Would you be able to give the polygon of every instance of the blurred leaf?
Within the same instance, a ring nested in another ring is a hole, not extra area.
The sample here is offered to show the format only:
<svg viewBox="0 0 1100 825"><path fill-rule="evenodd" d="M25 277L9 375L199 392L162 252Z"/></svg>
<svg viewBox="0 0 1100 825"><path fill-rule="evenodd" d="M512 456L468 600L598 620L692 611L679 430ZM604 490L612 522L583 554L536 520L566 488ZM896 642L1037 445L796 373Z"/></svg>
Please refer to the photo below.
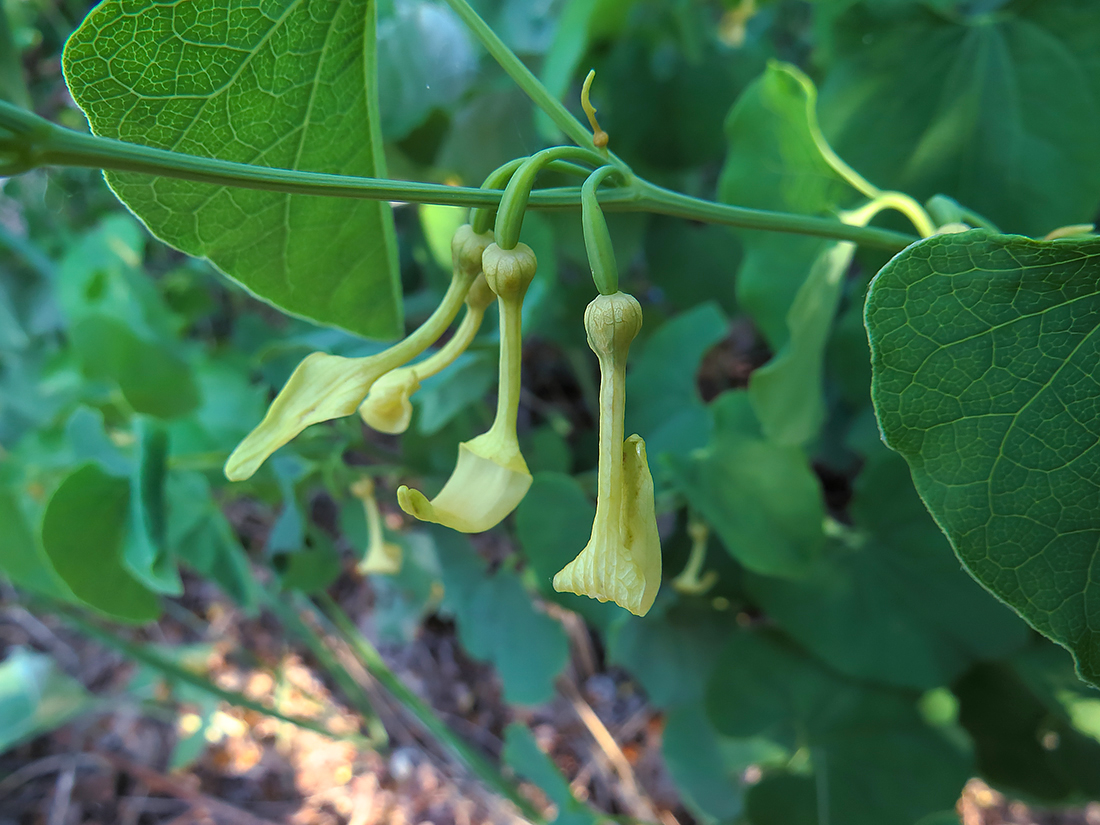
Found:
<svg viewBox="0 0 1100 825"><path fill-rule="evenodd" d="M381 132L386 140L400 140L424 121L433 108L447 108L462 97L476 73L477 61L471 36L452 10L444 5L424 0L394 0L393 4L383 4L377 25L378 88Z"/></svg>
<svg viewBox="0 0 1100 825"><path fill-rule="evenodd" d="M154 591L176 596L181 595L183 588L175 562L167 544L167 504L165 490L167 467L168 437L166 432L153 422L138 420L137 425L139 454L130 482L130 511L129 528L123 551L123 564L138 581Z"/></svg>
<svg viewBox="0 0 1100 825"><path fill-rule="evenodd" d="M676 709L666 716L662 740L662 753L671 775L691 812L705 822L714 823L732 820L742 812L742 792L738 768L743 771L748 765L729 765L723 756L717 733L711 725L699 703L693 703Z"/></svg>
<svg viewBox="0 0 1100 825"><path fill-rule="evenodd" d="M976 665L952 686L959 699L959 721L973 739L978 766L984 778L999 789L1050 804L1068 804L1094 799L1100 794L1100 746L1095 731L1088 735L1075 727L1071 713L1075 702L1100 703L1100 696L1089 690L1074 675L1071 660L1055 646L1044 644L1006 661ZM1069 688L1058 685L1058 676Z"/></svg>
<svg viewBox="0 0 1100 825"><path fill-rule="evenodd" d="M655 458L665 452L684 454L707 443L710 432L710 419L697 389L696 378L700 362L707 351L722 340L728 332L728 319L714 302L707 302L661 325L641 346L634 349L634 358L627 379L627 432L637 432L646 440L647 452Z"/></svg>
<svg viewBox="0 0 1100 825"><path fill-rule="evenodd" d="M40 538L31 528L30 523L20 504L20 498L14 489L0 487L0 572L14 584L31 592L70 601L73 597L64 581L55 570L41 543Z"/></svg>
<svg viewBox="0 0 1100 825"><path fill-rule="evenodd" d="M850 506L855 525L845 537L832 541L804 578L794 581L749 575L744 586L761 608L785 630L831 666L851 676L892 685L925 689L948 683L974 662L1004 656L1021 647L1028 639L1028 629L1014 614L982 590L961 570L949 546L915 494L903 461L881 448L869 457L856 485L855 497Z"/></svg>
<svg viewBox="0 0 1100 825"><path fill-rule="evenodd" d="M432 531L440 550L438 554L445 591L442 607L456 616L460 641L473 658L492 662L502 681L505 700L514 704L533 705L548 701L554 694L554 680L568 662L568 645L564 631L558 623L537 609L516 575L504 568L489 576L485 565L463 535L441 529Z"/></svg>
<svg viewBox="0 0 1100 825"><path fill-rule="evenodd" d="M766 793L764 782L750 790L745 806L753 823L808 822L828 821L872 825L888 822L912 823L929 813L950 809L973 770L968 755L955 748L940 732L922 722L912 694L868 687L834 674L774 634L742 631L734 635L717 663L707 694L707 710L717 729L731 736L769 735L808 746L814 775L809 786L817 791L811 797L801 780L783 779L789 789L783 793ZM815 816L805 819L810 799ZM816 810L824 802L826 811Z"/></svg>
<svg viewBox="0 0 1100 825"><path fill-rule="evenodd" d="M280 574L280 583L285 590L295 590L307 594L316 593L325 589L339 576L343 568L342 561L332 542L316 533L312 536L313 546L304 546L292 552L283 553L275 556L272 562Z"/></svg>
<svg viewBox="0 0 1100 825"><path fill-rule="evenodd" d="M742 93L726 119L725 134L730 148L719 181L718 197L723 202L747 207L811 214L828 214L852 194L852 190L828 165L814 141L809 113L815 111L816 91L810 79L793 66L775 62L769 64L766 72ZM788 313L803 282L826 245L821 239L753 231L739 231L746 250L737 282L737 302L749 313L773 349L778 350L788 339Z"/></svg>
<svg viewBox="0 0 1100 825"><path fill-rule="evenodd" d="M745 800L745 812L751 825L820 825L818 809L818 789L813 777L784 773L767 775L758 783L749 788Z"/></svg>
<svg viewBox="0 0 1100 825"><path fill-rule="evenodd" d="M824 505L819 484L800 449L778 445L763 439L745 392L727 392L713 402L714 429L709 445L686 456L669 455L667 459L676 488L717 532L728 552L749 569L765 575L795 578L807 575L824 543Z"/></svg>
<svg viewBox="0 0 1100 825"><path fill-rule="evenodd" d="M44 513L42 524L42 544L55 569L75 595L88 605L113 618L139 624L154 619L160 614L158 597L133 578L122 562L123 544L126 532L130 493L127 481L107 475L94 464L85 464L69 474L52 495Z"/></svg>
<svg viewBox="0 0 1100 825"><path fill-rule="evenodd" d="M496 382L498 371L497 359L493 353L464 353L449 367L442 372L425 380L412 399L419 411L416 425L419 432L428 435L436 434L467 406L483 399Z"/></svg>
<svg viewBox="0 0 1100 825"><path fill-rule="evenodd" d="M70 90L98 135L192 154L274 167L383 178L375 82L375 5L371 3L310 3L289 6L277 15L258 7L238 7L229 15L218 0L197 0L181 5L156 3L131 10L120 0L98 4L67 43L63 63ZM391 337L401 332L401 308L391 210L385 203L228 188L170 178L111 172L106 175L114 191L156 234L191 255L207 258L253 293L288 311L368 336ZM202 70L180 71L189 64Z"/></svg>
<svg viewBox="0 0 1100 825"><path fill-rule="evenodd" d="M1046 243L976 232L934 237L915 245L891 261L876 278L868 295L867 317L874 369L873 397L885 441L909 462L916 488L971 574L1036 628L1073 652L1083 678L1100 685L1100 615L1090 593L1096 561L1096 538L1100 530L1095 420L1100 420L1100 397L1094 377L1100 369L1100 352L1096 344L1100 240L1068 240Z"/></svg>
<svg viewBox="0 0 1100 825"><path fill-rule="evenodd" d="M594 825L601 820L573 796L567 781L550 758L539 747L529 729L521 723L513 722L505 728L503 759L507 765L524 777L538 786L557 807L558 813L553 822L557 825Z"/></svg>
<svg viewBox="0 0 1100 825"><path fill-rule="evenodd" d="M552 588L553 577L580 553L589 540L596 506L573 478L563 473L541 472L535 474L530 489L516 510L516 535L528 564L534 574L535 584L542 596L582 615L589 622L599 627L605 627L609 620L616 617L617 608L611 603L603 603L571 593L559 593Z"/></svg>
<svg viewBox="0 0 1100 825"><path fill-rule="evenodd" d="M464 185L480 185L486 176L507 159L526 156L543 147L535 133L532 114L532 104L520 90L509 87L501 90L488 90L471 98L453 116L450 129L439 151L435 162L442 172L455 176Z"/></svg>
<svg viewBox="0 0 1100 825"><path fill-rule="evenodd" d="M468 222L468 210L462 207L431 204L419 204L418 211L421 227L433 259L442 270L449 272L452 268L451 242L454 234L460 226Z"/></svg>
<svg viewBox="0 0 1100 825"><path fill-rule="evenodd" d="M17 647L10 650L7 657L0 665L0 753L38 735L49 732L95 705L95 698L89 694L79 682L60 671L52 658L47 655Z"/></svg>
<svg viewBox="0 0 1100 825"><path fill-rule="evenodd" d="M0 3L0 100L4 100L25 108L31 108L30 98L23 77L20 51L14 42L12 28L2 3Z"/></svg>
<svg viewBox="0 0 1100 825"><path fill-rule="evenodd" d="M663 296L676 311L684 312L708 301L716 301L726 314L736 313L736 275L741 265L742 249L736 235L724 226L696 223L654 214L648 221L644 241L648 278L659 287Z"/></svg>
<svg viewBox="0 0 1100 825"><path fill-rule="evenodd" d="M646 36L618 38L604 60L597 64L597 74L591 94L602 126L610 135L610 147L632 165L665 170L686 169L720 161L724 151L721 124L738 93L763 67L764 57L755 45L733 51L715 40L713 20L701 7L652 4L650 8L655 17Z"/></svg>
<svg viewBox="0 0 1100 825"><path fill-rule="evenodd" d="M253 612L259 600L255 582L250 572L248 558L217 503L212 497L209 482L198 472L172 472L167 477L165 487L167 506L167 543L172 556L201 575L213 581L245 612Z"/></svg>
<svg viewBox="0 0 1100 825"><path fill-rule="evenodd" d="M826 246L795 295L787 315L788 336L786 342L771 360L750 374L748 393L764 433L771 441L788 446L804 446L816 438L824 422L826 413L823 370L826 346L842 293L845 276L856 247L848 243L837 243Z"/></svg>
<svg viewBox="0 0 1100 825"><path fill-rule="evenodd" d="M873 8L857 5L835 23L836 62L830 69L822 91L822 125L842 157L878 185L905 191L922 200L942 192L984 215L1011 233L1042 234L1058 226L1091 221L1100 205L1100 166L1095 162L1094 137L1100 127L1100 64L1093 57L1100 49L1100 33L1091 21L1096 8L1087 0L1055 0L1045 3L1014 3L997 13L967 19L934 13L919 7Z"/></svg>
<svg viewBox="0 0 1100 825"><path fill-rule="evenodd" d="M201 400L187 363L165 347L137 337L122 323L104 316L87 316L76 323L71 330L72 341L80 354L85 373L92 379L110 379L117 381L127 401L137 412L164 418L171 418L188 413L197 407Z"/></svg>

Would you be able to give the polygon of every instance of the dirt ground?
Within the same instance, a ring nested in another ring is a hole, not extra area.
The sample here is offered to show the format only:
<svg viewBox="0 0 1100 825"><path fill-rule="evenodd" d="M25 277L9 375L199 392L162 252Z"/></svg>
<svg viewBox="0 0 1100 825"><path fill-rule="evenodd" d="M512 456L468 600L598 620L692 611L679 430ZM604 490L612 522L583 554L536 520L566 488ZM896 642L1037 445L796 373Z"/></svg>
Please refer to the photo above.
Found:
<svg viewBox="0 0 1100 825"><path fill-rule="evenodd" d="M390 734L390 746L383 751L370 750L249 711L220 705L209 719L201 753L181 770L170 770L169 755L200 724L200 708L170 703L161 684L145 703L118 697L136 675L134 664L75 633L57 618L33 615L7 592L0 613L0 646L27 646L51 653L64 670L100 696L114 697L100 709L0 756L0 825L403 825L472 825L522 822L513 805L489 792L443 752L400 707L369 681L363 682ZM520 716L571 782L575 795L626 820L688 825L695 822L681 804L660 759L662 718L623 672L605 670L589 655L579 652L555 701ZM274 697L285 714L327 718L328 729L349 735L358 731L357 717L310 659L284 645L277 627L262 617L250 621L233 610L211 586L191 578L180 606L140 636L145 641L203 646L202 667L219 686L265 701ZM448 623L428 621L412 644L381 650L390 667L455 730L494 761L499 760L503 727L512 720L492 671L464 656ZM964 825L1100 825L1100 804L1062 813L1033 810L972 780L957 805ZM372 600L369 583L348 575L340 582L341 605L364 626ZM539 807L553 814L541 792L527 785L522 789Z"/></svg>

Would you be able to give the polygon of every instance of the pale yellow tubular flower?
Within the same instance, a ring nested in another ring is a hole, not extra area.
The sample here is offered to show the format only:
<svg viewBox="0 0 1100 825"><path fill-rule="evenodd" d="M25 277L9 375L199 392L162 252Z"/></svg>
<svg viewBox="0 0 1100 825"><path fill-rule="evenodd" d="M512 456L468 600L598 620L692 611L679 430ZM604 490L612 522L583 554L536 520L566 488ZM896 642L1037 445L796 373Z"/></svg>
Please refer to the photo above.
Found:
<svg viewBox="0 0 1100 825"><path fill-rule="evenodd" d="M711 570L700 576L705 559L710 530L706 524L697 520L691 520L688 525L687 531L692 541L692 546L688 561L683 570L672 581L672 586L677 592L687 595L703 595L717 582L718 576L717 571Z"/></svg>
<svg viewBox="0 0 1100 825"><path fill-rule="evenodd" d="M643 440L635 434L624 440L626 364L629 346L641 327L642 311L634 297L618 291L611 295L600 295L586 308L585 321L589 345L598 357L601 372L597 504L590 540L580 554L554 577L553 586L558 592L571 592L604 601L612 601L635 614L643 617L653 604L661 581L661 553L654 506L654 492Z"/></svg>
<svg viewBox="0 0 1100 825"><path fill-rule="evenodd" d="M402 562L402 548L397 544L385 541L381 516L375 496L375 484L370 478L361 478L351 486L351 493L362 501L368 528L368 546L366 554L357 567L358 572L364 575L371 574L395 574L400 571Z"/></svg>
<svg viewBox="0 0 1100 825"><path fill-rule="evenodd" d="M447 343L431 356L416 364L391 371L375 382L359 409L360 416L367 425L380 432L399 435L407 430L412 416L411 395L419 389L421 381L438 373L448 366L469 347L480 328L486 308L497 298L486 283L483 275L479 275L466 296L467 310L454 335Z"/></svg>
<svg viewBox="0 0 1100 825"><path fill-rule="evenodd" d="M532 249L521 243L511 250L503 250L494 243L485 250L483 264L486 281L498 297L500 316L500 358L498 404L493 426L485 433L460 445L457 463L452 475L438 495L430 501L421 493L403 486L398 489L398 503L405 512L423 521L436 522L465 533L483 532L500 523L519 503L531 485L532 478L519 448L516 426L520 395L522 343L521 336L521 315L523 299L535 273L537 262Z"/></svg>
<svg viewBox="0 0 1100 825"><path fill-rule="evenodd" d="M451 282L440 304L427 320L409 336L379 354L361 358L348 358L314 352L301 362L274 401L262 421L235 449L226 463L225 474L231 482L250 478L268 457L311 425L352 414L364 399L373 383L382 376L413 358L437 340L453 320L480 270L480 253L492 239L492 233L475 234L467 224L456 232L452 244L454 267Z"/></svg>

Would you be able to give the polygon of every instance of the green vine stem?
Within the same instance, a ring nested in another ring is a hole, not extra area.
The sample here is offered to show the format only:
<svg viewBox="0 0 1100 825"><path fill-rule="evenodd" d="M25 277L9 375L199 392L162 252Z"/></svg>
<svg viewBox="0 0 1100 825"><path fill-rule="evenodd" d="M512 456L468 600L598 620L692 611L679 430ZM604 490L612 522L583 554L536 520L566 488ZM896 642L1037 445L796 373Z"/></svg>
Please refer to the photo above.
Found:
<svg viewBox="0 0 1100 825"><path fill-rule="evenodd" d="M597 199L597 191L601 183L609 176L618 173L617 167L607 165L599 168L588 177L582 186L581 198L583 235L592 276L599 292L604 295L611 295L618 291L618 273L613 246L607 224Z"/></svg>
<svg viewBox="0 0 1100 825"><path fill-rule="evenodd" d="M572 160L597 166L602 165L602 158L589 150L577 147L557 146L539 151L521 163L510 177L498 208L495 228L496 242L502 249L509 250L514 248L518 242L523 220L536 177L554 161L563 160Z"/></svg>
<svg viewBox="0 0 1100 825"><path fill-rule="evenodd" d="M446 0L450 7L477 38L489 53L520 88L554 123L566 136L579 146L594 152L598 149L589 130L557 99L545 87L465 0ZM609 161L626 173L630 173L629 166L609 151L601 162Z"/></svg>
<svg viewBox="0 0 1100 825"><path fill-rule="evenodd" d="M74 166L166 176L219 185L293 193L475 207L497 207L504 191L270 168L188 155L81 133L58 126L0 100L0 175L12 175L42 166ZM599 192L599 203L605 211L650 212L717 224L824 237L897 252L919 239L912 235L878 228L849 226L835 219L758 210L717 203L677 193L634 177L631 185ZM579 209L580 186L533 191L528 206L540 209Z"/></svg>

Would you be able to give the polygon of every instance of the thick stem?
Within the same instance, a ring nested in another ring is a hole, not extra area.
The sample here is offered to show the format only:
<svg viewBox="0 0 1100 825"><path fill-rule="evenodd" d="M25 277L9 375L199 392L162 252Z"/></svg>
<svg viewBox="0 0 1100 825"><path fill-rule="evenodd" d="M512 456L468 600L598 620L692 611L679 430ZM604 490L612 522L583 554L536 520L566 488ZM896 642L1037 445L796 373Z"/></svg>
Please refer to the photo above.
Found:
<svg viewBox="0 0 1100 825"><path fill-rule="evenodd" d="M497 412L490 432L494 438L518 444L516 428L521 393L522 353L522 295L516 300L498 299L500 323L500 349Z"/></svg>
<svg viewBox="0 0 1100 825"><path fill-rule="evenodd" d="M484 310L468 306L466 313L454 335L436 352L419 363L411 365L414 370L419 381L435 375L451 364L467 349L479 330L484 316Z"/></svg>
<svg viewBox="0 0 1100 825"><path fill-rule="evenodd" d="M442 300L426 321L406 338L389 348L386 352L387 357L395 367L400 366L419 354L440 337L456 316L470 288L478 273L471 273L460 270L456 270Z"/></svg>
<svg viewBox="0 0 1100 825"><path fill-rule="evenodd" d="M625 363L611 354L599 356L601 378L600 382L599 453L597 488L597 506L594 524L604 525L609 536L620 537L622 532L623 446L625 435Z"/></svg>
<svg viewBox="0 0 1100 825"><path fill-rule="evenodd" d="M0 161L8 143L27 158L27 163L9 174L49 165L86 167L173 177L217 185L301 194L476 207L496 207L504 191L277 169L177 153L76 132L58 126L0 100ZM629 186L598 192L598 201L605 211L649 212L745 228L819 236L897 252L919 239L911 235L877 228L847 226L833 219L749 209L697 199L635 178ZM534 191L527 206L539 209L578 209L580 202L579 186ZM19 137L5 140L5 130Z"/></svg>

